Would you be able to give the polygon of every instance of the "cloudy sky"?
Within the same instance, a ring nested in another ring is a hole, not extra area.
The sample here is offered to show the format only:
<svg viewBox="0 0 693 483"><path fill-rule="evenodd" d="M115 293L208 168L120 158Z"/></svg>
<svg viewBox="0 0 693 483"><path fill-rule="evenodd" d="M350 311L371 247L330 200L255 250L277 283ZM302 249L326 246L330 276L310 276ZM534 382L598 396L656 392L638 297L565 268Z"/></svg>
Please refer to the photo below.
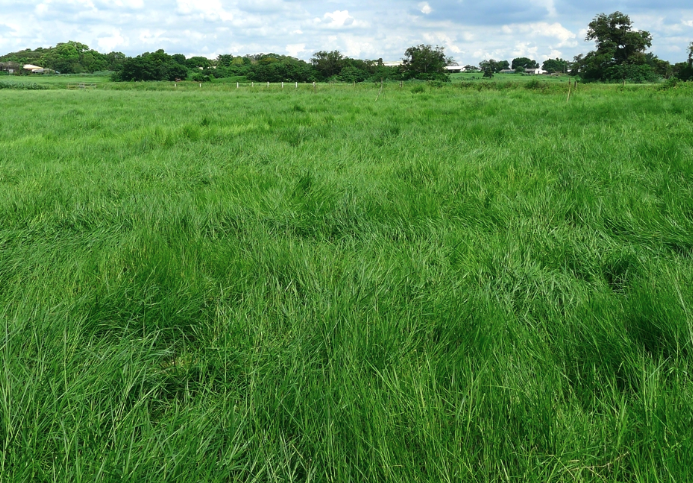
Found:
<svg viewBox="0 0 693 483"><path fill-rule="evenodd" d="M486 58L508 59L524 55L540 60L552 57L570 58L591 48L584 40L586 26L597 13L619 10L630 15L636 28L650 31L654 38L653 51L661 58L672 61L684 61L687 44L693 40L693 0L384 0L21 0L0 0L0 53L49 45L68 40L80 41L102 52L119 51L132 55L161 48L168 52L213 57L220 53L240 54L274 52L308 59L314 51L337 49L352 57L391 60L399 60L408 46L422 43L439 44L461 64L476 63Z"/></svg>

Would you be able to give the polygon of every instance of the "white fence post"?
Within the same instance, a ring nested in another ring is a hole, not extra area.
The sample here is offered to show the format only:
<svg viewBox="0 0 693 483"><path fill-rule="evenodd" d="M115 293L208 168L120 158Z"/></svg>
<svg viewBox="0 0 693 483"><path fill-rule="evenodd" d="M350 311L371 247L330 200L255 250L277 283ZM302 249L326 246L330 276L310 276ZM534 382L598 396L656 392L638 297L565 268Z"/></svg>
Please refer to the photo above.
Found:
<svg viewBox="0 0 693 483"><path fill-rule="evenodd" d="M282 90L284 87L284 82L282 82L281 84Z"/></svg>
<svg viewBox="0 0 693 483"><path fill-rule="evenodd" d="M239 87L239 82L237 82L237 90Z"/></svg>
<svg viewBox="0 0 693 483"><path fill-rule="evenodd" d="M267 86L269 89L270 84L271 83L267 82Z"/></svg>
<svg viewBox="0 0 693 483"><path fill-rule="evenodd" d="M298 82L296 82L296 89L298 89Z"/></svg>

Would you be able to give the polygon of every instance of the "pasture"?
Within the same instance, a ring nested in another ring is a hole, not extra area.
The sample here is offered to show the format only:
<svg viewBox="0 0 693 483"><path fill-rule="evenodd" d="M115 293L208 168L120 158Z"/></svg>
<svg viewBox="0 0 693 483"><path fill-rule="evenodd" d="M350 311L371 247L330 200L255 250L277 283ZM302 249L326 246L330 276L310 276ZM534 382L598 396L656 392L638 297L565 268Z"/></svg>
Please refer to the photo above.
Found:
<svg viewBox="0 0 693 483"><path fill-rule="evenodd" d="M687 481L693 459L693 88L583 86L567 103L566 88L478 90L451 86L417 93L388 86L379 97L376 86L289 89L173 88L165 83L131 89L0 91L0 432L0 481L355 482L554 481Z"/></svg>

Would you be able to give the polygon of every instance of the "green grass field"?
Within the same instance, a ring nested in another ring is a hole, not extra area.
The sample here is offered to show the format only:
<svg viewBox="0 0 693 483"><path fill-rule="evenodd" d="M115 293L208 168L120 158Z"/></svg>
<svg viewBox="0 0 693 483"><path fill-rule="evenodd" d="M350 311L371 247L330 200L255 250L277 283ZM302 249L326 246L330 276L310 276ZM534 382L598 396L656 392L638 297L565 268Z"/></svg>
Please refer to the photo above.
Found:
<svg viewBox="0 0 693 483"><path fill-rule="evenodd" d="M467 72L463 73L456 73L450 74L451 82L469 82L480 81L487 82L491 81L496 82L511 82L515 83L519 82L523 83L537 80L543 82L552 83L563 83L567 84L568 80L573 78L566 75L555 76L545 75L535 76L537 75L507 74L496 74L490 79L483 78L483 72Z"/></svg>
<svg viewBox="0 0 693 483"><path fill-rule="evenodd" d="M689 481L693 459L693 89L582 87L567 103L565 90L434 88L418 94L388 86L379 97L377 87L300 89L169 88L163 90L0 91L0 430L0 481L352 482L565 481Z"/></svg>

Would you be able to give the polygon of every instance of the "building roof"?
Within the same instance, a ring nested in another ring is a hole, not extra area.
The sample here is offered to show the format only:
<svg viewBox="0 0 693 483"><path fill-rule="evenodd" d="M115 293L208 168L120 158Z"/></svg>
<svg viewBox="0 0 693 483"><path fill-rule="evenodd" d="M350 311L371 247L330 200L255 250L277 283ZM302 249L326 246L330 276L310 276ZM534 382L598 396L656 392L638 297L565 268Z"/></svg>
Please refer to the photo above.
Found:
<svg viewBox="0 0 693 483"><path fill-rule="evenodd" d="M23 69L28 70L43 69L43 67L38 66L30 64L25 64L23 67Z"/></svg>

